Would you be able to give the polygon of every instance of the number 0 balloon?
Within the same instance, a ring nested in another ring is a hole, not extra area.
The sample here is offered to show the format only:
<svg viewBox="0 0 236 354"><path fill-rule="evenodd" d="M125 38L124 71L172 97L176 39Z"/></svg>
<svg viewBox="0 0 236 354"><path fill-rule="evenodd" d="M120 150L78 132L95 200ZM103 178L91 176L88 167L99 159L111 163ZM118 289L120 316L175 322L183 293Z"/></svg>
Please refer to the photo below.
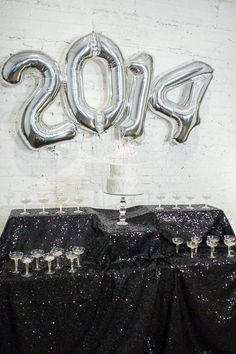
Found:
<svg viewBox="0 0 236 354"><path fill-rule="evenodd" d="M125 101L126 89L124 66L124 61L121 53L118 47L109 39L103 35L92 33L80 39L73 44L69 50L66 57L66 75L65 92L70 111L73 113L76 123L83 128L96 132L101 133L116 123L119 118L124 106ZM107 85L109 100L104 110L98 111L88 105L84 96L83 79L83 69L86 62L91 58L99 60L103 65L104 73L107 78Z"/></svg>

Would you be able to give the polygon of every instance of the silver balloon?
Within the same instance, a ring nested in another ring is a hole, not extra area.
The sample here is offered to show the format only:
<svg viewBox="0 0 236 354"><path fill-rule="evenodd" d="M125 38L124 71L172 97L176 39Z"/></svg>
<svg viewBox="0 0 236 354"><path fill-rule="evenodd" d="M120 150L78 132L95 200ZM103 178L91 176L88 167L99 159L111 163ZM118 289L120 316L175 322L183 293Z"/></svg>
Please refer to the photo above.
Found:
<svg viewBox="0 0 236 354"><path fill-rule="evenodd" d="M209 84L213 76L213 69L206 63L198 61L194 61L180 66L156 78L155 82L154 82L150 99L150 108L153 112L162 117L171 120L175 120L177 123L177 129L173 138L177 142L182 143L186 141L192 129L200 123L199 112L200 105ZM171 101L168 97L170 91L181 86L183 84L183 93L181 98L178 103Z"/></svg>
<svg viewBox="0 0 236 354"><path fill-rule="evenodd" d="M66 78L64 86L65 91L66 103L68 110L72 112L74 117L74 122L81 127L93 132L101 133L116 123L120 119L125 103L126 87L124 65L124 61L121 53L119 49L111 40L104 36L93 32L93 33L85 36L74 43L69 50L66 57ZM103 109L99 110L90 107L86 101L84 94L83 79L83 70L86 63L90 58L95 58L101 65L107 78L107 88L109 96L107 104ZM108 64L104 67L104 61Z"/></svg>
<svg viewBox="0 0 236 354"><path fill-rule="evenodd" d="M2 69L2 78L9 83L14 84L21 82L23 73L28 69L37 69L41 74L40 79L33 93L26 101L24 105L20 127L20 134L27 146L31 148L35 149L50 145L53 145L59 142L71 139L75 136L76 132L75 126L70 122L63 122L53 125L48 125L43 122L42 117L43 113L54 100L60 89L60 72L56 62L44 53L37 51L22 51L10 57L5 63Z"/></svg>
<svg viewBox="0 0 236 354"><path fill-rule="evenodd" d="M128 98L127 107L123 115L124 123L120 128L121 130L121 135L125 138L131 138L136 139L143 135L148 102L148 98L153 69L153 59L149 54L141 53L132 57L131 57L128 63L128 81L130 82Z"/></svg>

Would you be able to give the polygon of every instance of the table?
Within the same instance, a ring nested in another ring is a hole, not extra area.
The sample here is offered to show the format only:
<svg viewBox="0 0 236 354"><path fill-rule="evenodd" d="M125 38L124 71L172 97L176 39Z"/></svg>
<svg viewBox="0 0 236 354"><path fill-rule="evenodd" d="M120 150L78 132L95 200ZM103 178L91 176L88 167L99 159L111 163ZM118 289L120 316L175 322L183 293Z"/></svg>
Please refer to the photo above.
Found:
<svg viewBox="0 0 236 354"><path fill-rule="evenodd" d="M183 247L179 257L175 253L171 238L177 235L181 236L186 240L196 233L205 239L208 234L217 234L223 239L223 234L232 234L233 231L223 211L212 207L206 211L197 205L194 210L188 210L184 206L178 211L167 205L164 210L159 210L154 206L139 206L127 209L128 226L116 226L117 211L85 208L83 214L74 214L72 207L63 215L58 215L52 208L47 216L38 216L38 210L31 210L31 215L23 217L19 215L19 210L12 210L0 240L0 354L44 354L48 353L59 354L192 354L236 353L236 262L234 258L226 258L226 249L222 244L218 251L216 259L209 259L209 249L201 246L197 257L191 259L188 250ZM22 250L26 252L38 247L49 250L56 245L68 249L74 245L86 246L86 252L83 258L83 265L76 274L68 274L65 260L64 269L52 276L46 276L43 271L28 279L13 275L9 271L13 266L8 257L10 250Z"/></svg>

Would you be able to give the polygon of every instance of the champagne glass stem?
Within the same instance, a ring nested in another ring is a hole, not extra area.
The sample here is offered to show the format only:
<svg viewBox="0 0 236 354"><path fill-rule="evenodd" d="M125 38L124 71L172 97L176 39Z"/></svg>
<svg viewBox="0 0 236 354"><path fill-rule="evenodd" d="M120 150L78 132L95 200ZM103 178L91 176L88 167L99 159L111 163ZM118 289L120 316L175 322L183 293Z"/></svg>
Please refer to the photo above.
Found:
<svg viewBox="0 0 236 354"><path fill-rule="evenodd" d="M214 247L211 247L211 253L210 257L213 258L214 258Z"/></svg>
<svg viewBox="0 0 236 354"><path fill-rule="evenodd" d="M60 208L60 213L62 213L62 205L60 205L59 210Z"/></svg>
<svg viewBox="0 0 236 354"><path fill-rule="evenodd" d="M36 258L36 270L39 270L39 258Z"/></svg>
<svg viewBox="0 0 236 354"><path fill-rule="evenodd" d="M78 256L77 259L77 266L80 267L80 256Z"/></svg>
<svg viewBox="0 0 236 354"><path fill-rule="evenodd" d="M175 201L175 208L178 208L178 203L179 202Z"/></svg>
<svg viewBox="0 0 236 354"><path fill-rule="evenodd" d="M191 258L195 257L194 256L194 249L191 248Z"/></svg>
<svg viewBox="0 0 236 354"><path fill-rule="evenodd" d="M45 205L43 203L42 207L42 211L45 212Z"/></svg>
<svg viewBox="0 0 236 354"><path fill-rule="evenodd" d="M209 199L207 198L205 198L205 208L208 209L209 208L208 203L209 203Z"/></svg>
<svg viewBox="0 0 236 354"><path fill-rule="evenodd" d="M16 259L14 260L15 264L15 271L17 274L18 270L18 259Z"/></svg>
<svg viewBox="0 0 236 354"><path fill-rule="evenodd" d="M71 261L71 272L75 271L74 270L74 263L73 259L69 260Z"/></svg>
<svg viewBox="0 0 236 354"><path fill-rule="evenodd" d="M231 255L231 246L228 246L228 257L232 256Z"/></svg>
<svg viewBox="0 0 236 354"><path fill-rule="evenodd" d="M176 254L179 254L179 245L176 245Z"/></svg>
<svg viewBox="0 0 236 354"><path fill-rule="evenodd" d="M29 274L29 263L25 263L25 271L26 269L25 275L28 276Z"/></svg>
<svg viewBox="0 0 236 354"><path fill-rule="evenodd" d="M198 246L196 246L195 250L195 254L197 254L198 250Z"/></svg>
<svg viewBox="0 0 236 354"><path fill-rule="evenodd" d="M23 204L23 209L25 214L27 210L26 209L26 204Z"/></svg>
<svg viewBox="0 0 236 354"><path fill-rule="evenodd" d="M59 257L56 257L56 267L59 269L60 268Z"/></svg>
<svg viewBox="0 0 236 354"><path fill-rule="evenodd" d="M48 261L48 271L49 275L51 272L51 268L52 262L50 261Z"/></svg>

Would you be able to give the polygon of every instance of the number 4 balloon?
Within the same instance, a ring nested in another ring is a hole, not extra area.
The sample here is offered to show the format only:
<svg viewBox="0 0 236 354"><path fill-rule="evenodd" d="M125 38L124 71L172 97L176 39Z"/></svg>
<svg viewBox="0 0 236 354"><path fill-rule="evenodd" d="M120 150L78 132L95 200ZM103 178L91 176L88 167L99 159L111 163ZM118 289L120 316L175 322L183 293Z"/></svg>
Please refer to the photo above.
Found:
<svg viewBox="0 0 236 354"><path fill-rule="evenodd" d="M177 142L182 143L186 141L192 129L200 123L199 112L200 105L208 86L213 76L213 69L206 63L198 61L194 61L180 66L156 78L155 82L154 82L150 99L150 108L153 112L162 117L168 119L177 121L177 129L174 138ZM171 101L168 97L168 93L172 90L180 86L183 86L183 95L178 103Z"/></svg>

